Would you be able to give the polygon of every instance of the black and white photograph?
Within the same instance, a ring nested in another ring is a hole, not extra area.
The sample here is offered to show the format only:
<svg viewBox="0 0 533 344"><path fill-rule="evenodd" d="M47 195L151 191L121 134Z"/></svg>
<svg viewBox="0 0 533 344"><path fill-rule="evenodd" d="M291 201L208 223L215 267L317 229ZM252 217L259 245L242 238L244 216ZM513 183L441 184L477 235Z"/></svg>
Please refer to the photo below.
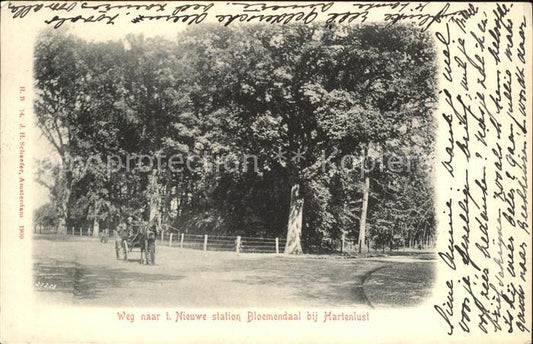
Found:
<svg viewBox="0 0 533 344"><path fill-rule="evenodd" d="M492 332L494 343L522 343L531 330L531 225L531 170L528 164L531 149L531 6L524 3L304 2L41 2L2 3L2 220L2 325L12 342L169 342L164 333L183 333L183 342L226 342L233 331L237 342L353 342L356 332L360 341L409 342L484 341ZM14 335L19 322L31 313L28 332ZM29 295L20 306L9 295ZM64 320L63 330L51 323ZM214 328L227 335L217 339Z"/></svg>
<svg viewBox="0 0 533 344"><path fill-rule="evenodd" d="M435 252L434 196L432 178L435 137L436 68L434 39L413 26L362 25L350 27L298 24L281 27L264 24L229 27L207 26L177 32L174 40L131 35L116 41L91 42L67 33L44 31L35 42L35 111L38 127L52 148L40 163L37 179L47 190L48 201L35 210L34 275L39 293L55 302L114 305L261 306L301 305L312 306L413 306L425 300L433 287Z"/></svg>

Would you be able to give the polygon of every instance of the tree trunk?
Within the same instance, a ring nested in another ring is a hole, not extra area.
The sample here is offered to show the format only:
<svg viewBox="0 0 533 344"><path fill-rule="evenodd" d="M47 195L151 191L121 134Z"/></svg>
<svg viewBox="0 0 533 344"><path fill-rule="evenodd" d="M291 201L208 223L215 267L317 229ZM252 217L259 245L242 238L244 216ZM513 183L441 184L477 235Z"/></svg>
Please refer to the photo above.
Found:
<svg viewBox="0 0 533 344"><path fill-rule="evenodd" d="M99 217L101 205L100 200L96 199L94 202L93 214L92 215L93 221L92 236L94 237L98 237L99 235Z"/></svg>
<svg viewBox="0 0 533 344"><path fill-rule="evenodd" d="M97 216L94 218L93 225L93 229L92 233L93 237L98 237L99 235L99 220Z"/></svg>
<svg viewBox="0 0 533 344"><path fill-rule="evenodd" d="M300 188L299 184L294 184L291 189L290 208L288 223L287 236L286 244L284 252L286 254L302 254L303 252L301 244L302 220L304 201L300 193Z"/></svg>
<svg viewBox="0 0 533 344"><path fill-rule="evenodd" d="M365 245L366 241L366 222L368 206L369 191L370 185L370 180L368 175L366 175L364 180L362 209L361 213L359 233L358 242L358 250L360 254L362 250L362 245Z"/></svg>
<svg viewBox="0 0 533 344"><path fill-rule="evenodd" d="M70 190L66 190L68 195L64 200L61 200L61 204L59 206L60 210L58 215L59 219L59 225L58 232L61 234L66 234L67 232L67 228L68 208L68 204L69 200Z"/></svg>
<svg viewBox="0 0 533 344"><path fill-rule="evenodd" d="M158 178L157 171L158 170L154 169L149 177L149 183L147 192L149 209L149 223L151 224L158 219L159 200L160 201Z"/></svg>
<svg viewBox="0 0 533 344"><path fill-rule="evenodd" d="M368 173L366 163L372 149L372 142L369 142L364 152L364 157L365 159L362 168L364 172L364 179L363 192L362 207L360 221L359 235L358 242L358 251L360 254L362 250L362 246L366 244L366 224L368 207L368 203L370 187L370 179ZM367 247L367 253L369 250L367 245Z"/></svg>
<svg viewBox="0 0 533 344"><path fill-rule="evenodd" d="M72 186L73 176L73 172L69 169L72 167L68 164L71 162L70 154L65 150L59 152L61 156L63 169L69 168L63 171L62 180L63 187L65 188L65 193L60 201L59 208L60 206L59 217L59 227L58 229L60 234L67 234L67 222L70 216L70 199Z"/></svg>

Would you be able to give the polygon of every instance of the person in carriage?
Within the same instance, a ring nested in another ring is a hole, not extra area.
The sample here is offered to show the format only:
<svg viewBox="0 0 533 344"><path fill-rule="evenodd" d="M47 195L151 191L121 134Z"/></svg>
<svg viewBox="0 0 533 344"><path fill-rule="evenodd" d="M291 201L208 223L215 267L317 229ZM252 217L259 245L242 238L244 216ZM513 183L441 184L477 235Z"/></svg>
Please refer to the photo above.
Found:
<svg viewBox="0 0 533 344"><path fill-rule="evenodd" d="M133 245L140 240L138 233L139 232L135 225L132 215L128 215L125 222L124 220L118 225L115 238L115 244L117 259L120 259L121 252L125 261L127 258L128 252L131 252Z"/></svg>
<svg viewBox="0 0 533 344"><path fill-rule="evenodd" d="M127 231L128 237L128 245L130 248L130 252L134 245L138 246L141 241L143 237L141 228L138 227L140 227L139 223L134 223L133 218L132 216L128 216L126 224Z"/></svg>

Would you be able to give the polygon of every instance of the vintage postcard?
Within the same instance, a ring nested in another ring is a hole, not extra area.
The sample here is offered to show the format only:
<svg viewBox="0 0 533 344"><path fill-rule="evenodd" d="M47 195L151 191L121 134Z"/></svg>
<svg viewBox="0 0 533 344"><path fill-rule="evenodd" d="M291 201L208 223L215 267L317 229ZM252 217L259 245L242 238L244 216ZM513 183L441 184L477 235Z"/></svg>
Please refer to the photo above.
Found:
<svg viewBox="0 0 533 344"><path fill-rule="evenodd" d="M14 1L1 3L1 272L0 343L531 343L532 320L531 167L532 145L532 5L525 2L457 2L199 1L65 1Z"/></svg>

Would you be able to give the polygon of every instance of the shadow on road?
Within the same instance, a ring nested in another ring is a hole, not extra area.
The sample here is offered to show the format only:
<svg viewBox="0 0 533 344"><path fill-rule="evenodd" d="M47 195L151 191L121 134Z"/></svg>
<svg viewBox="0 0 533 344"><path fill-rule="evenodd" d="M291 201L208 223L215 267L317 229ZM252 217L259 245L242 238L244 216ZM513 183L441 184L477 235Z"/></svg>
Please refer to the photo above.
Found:
<svg viewBox="0 0 533 344"><path fill-rule="evenodd" d="M387 266L372 273L364 283L365 288L365 292L372 306L377 308L400 307L410 307L420 304L430 297L436 277L435 272L435 262L421 259L421 262L405 263L400 263Z"/></svg>
<svg viewBox="0 0 533 344"><path fill-rule="evenodd" d="M278 288L284 289L291 294L295 300L309 300L318 307L325 304L333 306L362 305L371 305L364 292L363 284L369 275L389 264L374 261L334 260L308 260L284 258L251 261L235 260L226 266L228 275L235 270L244 272L244 276L234 277L231 282L260 287L264 285L276 286Z"/></svg>
<svg viewBox="0 0 533 344"><path fill-rule="evenodd" d="M40 285L44 284L55 285L54 289L49 288L45 289L37 287L37 290L42 291L72 293L74 298L85 299L95 299L102 293L109 289L116 288L124 288L129 282L140 282L147 283L147 288L150 288L150 283L159 283L163 281L179 280L185 277L165 274L141 273L119 268L112 268L104 266L87 266L69 261L65 261L50 259L34 263L34 281ZM135 263L131 261L127 263Z"/></svg>

